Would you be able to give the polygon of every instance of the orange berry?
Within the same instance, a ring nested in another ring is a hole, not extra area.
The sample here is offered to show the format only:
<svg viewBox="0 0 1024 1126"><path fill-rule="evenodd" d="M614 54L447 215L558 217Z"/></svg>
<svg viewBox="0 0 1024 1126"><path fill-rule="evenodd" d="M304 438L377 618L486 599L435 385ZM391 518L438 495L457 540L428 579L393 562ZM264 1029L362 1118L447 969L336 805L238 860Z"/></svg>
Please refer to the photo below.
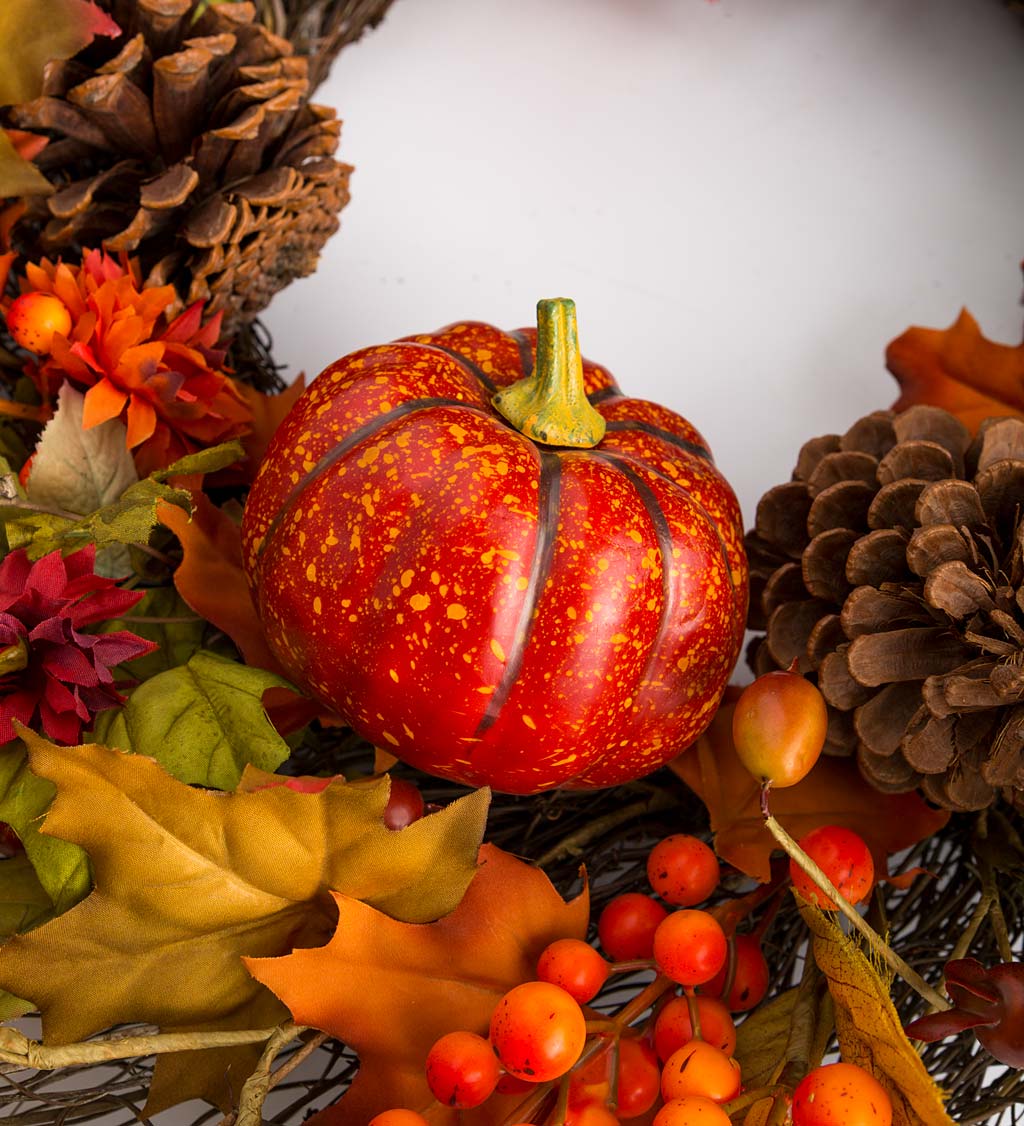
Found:
<svg viewBox="0 0 1024 1126"><path fill-rule="evenodd" d="M709 1043L702 1041L693 1040L672 1054L662 1069L661 1090L662 1096L666 1101L693 1095L703 1096L717 1103L726 1102L735 1097L740 1089L741 1080L740 1067L737 1061Z"/></svg>
<svg viewBox="0 0 1024 1126"><path fill-rule="evenodd" d="M826 825L813 830L799 840L798 844L821 869L844 898L851 904L859 903L869 895L874 883L874 865L870 850L862 838L855 832L842 826ZM792 858L789 866L793 886L802 897L826 910L837 910L838 905L820 889Z"/></svg>
<svg viewBox="0 0 1024 1126"><path fill-rule="evenodd" d="M719 862L712 849L698 838L685 834L675 834L664 839L653 847L648 857L646 867L648 878L653 890L666 902L678 907L691 907L707 899L717 887L720 877Z"/></svg>
<svg viewBox="0 0 1024 1126"><path fill-rule="evenodd" d="M717 1103L703 1096L688 1096L666 1101L653 1120L652 1126L732 1126L730 1119Z"/></svg>
<svg viewBox="0 0 1024 1126"><path fill-rule="evenodd" d="M370 1121L369 1126L428 1126L427 1120L419 1114L411 1110L397 1108L383 1111Z"/></svg>
<svg viewBox="0 0 1024 1126"><path fill-rule="evenodd" d="M854 1064L841 1062L818 1067L807 1074L794 1091L792 1108L793 1126L891 1126L893 1112L889 1095L882 1086L870 1073Z"/></svg>
<svg viewBox="0 0 1024 1126"><path fill-rule="evenodd" d="M38 292L31 292L22 295L12 302L7 313L6 320L9 333L18 344L34 354L44 354L50 351L55 333L66 337L71 329L72 321L70 312L62 301L54 295Z"/></svg>
<svg viewBox="0 0 1024 1126"><path fill-rule="evenodd" d="M540 1082L558 1078L567 1072L577 1062L586 1040L585 1018L578 1003L562 988L546 982L530 981L513 988L500 999L492 1014L490 1025L490 1038L495 1052L506 1071L519 1078Z"/></svg>
<svg viewBox="0 0 1024 1126"><path fill-rule="evenodd" d="M736 704L732 724L734 745L738 756L749 772L762 782L770 782L776 788L791 786L807 775L819 757L825 741L828 719L825 701L817 687L798 674L786 671L776 671L762 675L744 689Z"/></svg>
<svg viewBox="0 0 1024 1126"><path fill-rule="evenodd" d="M697 909L681 909L667 916L655 931L653 945L654 959L659 970L674 981L685 986L701 985L714 977L725 963L728 952L727 940L718 921L708 912Z"/></svg>
<svg viewBox="0 0 1024 1126"><path fill-rule="evenodd" d="M693 1040L693 1033L690 1017L689 1005L685 997L673 997L658 1013L653 1032L654 1045L659 1058L666 1061L676 1050ZM724 1002L714 996L701 996L696 998L702 1039L719 1048L728 1055L732 1055L736 1046L736 1027Z"/></svg>
<svg viewBox="0 0 1024 1126"><path fill-rule="evenodd" d="M549 944L539 957L537 968L537 978L564 988L579 1004L587 1003L598 994L608 978L610 966L597 950L581 940L564 937Z"/></svg>

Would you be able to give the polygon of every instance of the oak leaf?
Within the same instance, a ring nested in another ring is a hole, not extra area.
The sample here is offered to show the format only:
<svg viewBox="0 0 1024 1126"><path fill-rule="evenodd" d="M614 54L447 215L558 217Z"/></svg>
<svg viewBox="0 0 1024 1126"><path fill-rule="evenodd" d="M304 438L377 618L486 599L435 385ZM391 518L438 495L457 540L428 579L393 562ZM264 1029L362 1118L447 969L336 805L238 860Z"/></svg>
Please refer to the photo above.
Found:
<svg viewBox="0 0 1024 1126"><path fill-rule="evenodd" d="M893 1126L953 1126L953 1120L945 1113L943 1093L931 1078L903 1029L901 1020L892 1002L888 982L882 978L856 941L844 933L834 920L813 905L798 900L801 913L811 933L811 944L815 960L826 978L834 1004L836 1030L842 1060L866 1068L889 1093L893 1106Z"/></svg>
<svg viewBox="0 0 1024 1126"><path fill-rule="evenodd" d="M353 1084L338 1103L316 1115L309 1126L337 1126L366 1122L383 1109L400 1106L420 1109L433 1102L424 1078L425 1056L437 1037L461 1028L485 1034L495 1002L510 988L535 976L537 958L545 946L559 937L585 937L590 900L586 890L567 904L540 870L489 844L480 850L480 866L461 903L450 916L420 927L396 921L367 905L338 893L338 925L330 942L324 948L297 950L286 957L245 959L251 973L270 988L288 1005L296 1022L320 1028L341 1039L358 1053L361 1065ZM437 1126L502 1121L489 1101L486 1111L459 1113L435 1106L426 1117Z"/></svg>
<svg viewBox="0 0 1024 1126"><path fill-rule="evenodd" d="M796 785L771 791L772 812L796 839L823 825L840 825L858 832L871 848L877 874L887 872L887 857L935 833L948 821L949 812L933 809L916 793L880 794L864 780L852 759L823 756L805 779ZM732 716L739 690L730 688L712 723L697 741L670 764L671 768L708 806L717 854L744 873L765 883L770 877L770 856L776 844L764 826L760 805L760 785L741 763L732 743Z"/></svg>
<svg viewBox="0 0 1024 1126"><path fill-rule="evenodd" d="M901 386L901 394L892 407L898 412L921 402L940 407L954 414L974 433L984 418L1024 414L1024 344L1012 346L992 342L983 336L977 322L969 312L963 309L953 325L942 330L913 326L890 343L886 351L886 365Z"/></svg>
<svg viewBox="0 0 1024 1126"><path fill-rule="evenodd" d="M455 909L474 874L489 801L486 791L476 792L396 833L385 828L382 818L390 783L373 786L332 785L315 795L278 787L250 793L223 793L193 788L173 779L152 760L94 745L60 748L25 730L32 772L57 787L42 831L84 847L92 863L96 885L91 895L66 913L0 946L0 987L27 997L41 1010L45 1043L69 1043L120 1022L150 1023L169 1030L269 1027L287 1015L283 1005L245 971L241 955L272 956L326 941L337 917L330 888L368 902L378 911L423 924ZM200 1096L226 1109L255 1063L259 1047L173 1054L159 1057L146 1113Z"/></svg>

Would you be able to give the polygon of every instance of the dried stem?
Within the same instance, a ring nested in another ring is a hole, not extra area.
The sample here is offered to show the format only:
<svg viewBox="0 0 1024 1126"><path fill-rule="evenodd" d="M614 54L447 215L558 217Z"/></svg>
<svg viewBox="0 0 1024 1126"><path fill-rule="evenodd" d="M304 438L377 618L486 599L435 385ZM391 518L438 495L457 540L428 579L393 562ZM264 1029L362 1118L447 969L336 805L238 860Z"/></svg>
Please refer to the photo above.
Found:
<svg viewBox="0 0 1024 1126"><path fill-rule="evenodd" d="M840 893L820 868L786 831L770 812L768 805L768 792L770 787L766 783L761 790L761 807L765 825L776 841L791 858L795 860L811 879L838 907L865 939L873 951L929 1004L936 1010L943 1011L950 1007L949 1003L891 948Z"/></svg>
<svg viewBox="0 0 1024 1126"><path fill-rule="evenodd" d="M275 1028L253 1030L176 1033L159 1033L136 1036L102 1039L63 1045L50 1046L31 1040L13 1027L0 1027L0 1061L29 1069L45 1071L163 1053L235 1046L264 1041L275 1035Z"/></svg>

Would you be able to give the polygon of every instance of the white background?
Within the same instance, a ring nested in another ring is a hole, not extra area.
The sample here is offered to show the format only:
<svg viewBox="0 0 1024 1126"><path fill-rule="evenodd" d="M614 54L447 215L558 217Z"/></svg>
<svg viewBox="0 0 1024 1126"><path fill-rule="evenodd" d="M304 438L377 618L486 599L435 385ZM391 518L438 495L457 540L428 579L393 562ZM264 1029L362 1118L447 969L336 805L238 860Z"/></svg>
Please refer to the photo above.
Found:
<svg viewBox="0 0 1024 1126"><path fill-rule="evenodd" d="M966 304L989 337L1009 344L1021 341L1020 259L1024 252L1024 21L993 0L421 0L397 0L382 25L344 53L316 99L335 107L344 120L340 157L355 165L351 201L315 275L283 290L268 313L277 358L311 377L347 351L472 317L510 329L531 323L537 298L568 295L577 301L583 352L612 369L627 394L658 400L685 415L701 430L740 498L748 523L764 490L789 477L801 442L822 432L842 432L863 413L892 404L898 388L884 367L884 345L913 323L945 328Z"/></svg>
<svg viewBox="0 0 1024 1126"><path fill-rule="evenodd" d="M788 476L804 439L845 428L864 412L890 405L898 392L882 361L886 343L913 323L944 328L967 304L991 339L1021 341L1019 260L1024 251L1024 22L993 0L435 0L397 0L381 27L344 53L316 100L336 107L345 121L340 156L354 165L353 198L316 274L279 294L266 319L275 339L275 357L311 377L333 359L360 347L472 317L512 329L531 322L540 296L575 297L584 352L612 369L627 393L660 401L687 416L704 433L751 521L759 495ZM194 1121L184 1108L155 1118L161 1126Z"/></svg>

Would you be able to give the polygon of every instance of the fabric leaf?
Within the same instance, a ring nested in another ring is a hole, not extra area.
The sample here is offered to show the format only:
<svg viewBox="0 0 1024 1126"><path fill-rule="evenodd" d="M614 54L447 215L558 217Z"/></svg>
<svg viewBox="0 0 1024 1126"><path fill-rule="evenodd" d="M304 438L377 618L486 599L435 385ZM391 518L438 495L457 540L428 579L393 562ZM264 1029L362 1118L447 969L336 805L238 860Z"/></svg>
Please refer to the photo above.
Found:
<svg viewBox="0 0 1024 1126"><path fill-rule="evenodd" d="M69 909L88 894L92 881L88 857L78 845L40 833L40 826L54 796L55 788L52 783L34 774L28 767L26 747L19 740L0 746L0 820L10 825L17 833L44 889L52 903L54 912L58 914Z"/></svg>
<svg viewBox="0 0 1024 1126"><path fill-rule="evenodd" d="M217 507L203 494L196 494L190 520L185 510L162 504L158 511L159 520L177 536L182 546L183 560L175 572L174 583L181 596L194 611L214 624L234 641L248 664L280 673L281 668L268 646L249 589L242 563L240 527L225 511Z"/></svg>
<svg viewBox="0 0 1024 1126"><path fill-rule="evenodd" d="M877 874L886 873L888 857L937 832L948 821L950 812L931 808L917 793L881 794L865 781L853 760L824 755L805 779L793 786L772 791L772 812L796 839L823 825L840 825L858 832L871 848ZM770 877L770 856L776 844L764 826L760 806L760 785L738 760L732 741L732 716L739 690L730 688L712 723L698 740L669 765L701 798L709 811L717 854L743 872L765 883Z"/></svg>
<svg viewBox="0 0 1024 1126"><path fill-rule="evenodd" d="M35 195L47 195L53 192L53 186L32 162L19 154L6 131L0 128L0 197L11 198Z"/></svg>
<svg viewBox="0 0 1024 1126"><path fill-rule="evenodd" d="M813 954L826 979L834 1002L836 1030L843 1060L865 1068L885 1087L893 1103L893 1126L952 1126L952 1119L945 1113L943 1094L931 1078L906 1035L891 999L889 987L855 941L844 934L835 921L814 906L801 901L800 911L811 933Z"/></svg>
<svg viewBox="0 0 1024 1126"><path fill-rule="evenodd" d="M542 871L489 844L480 850L480 866L462 902L449 916L423 926L405 924L343 894L336 894L338 924L327 946L297 950L285 957L246 959L250 972L287 1003L296 1021L329 1031L357 1051L361 1064L353 1084L336 1105L316 1115L309 1126L336 1126L367 1121L389 1106L424 1107L431 1102L423 1071L427 1051L438 1037L457 1028L486 1033L491 1011L503 992L535 976L536 960L545 946L559 937L585 937L590 900L586 890L566 904ZM503 1121L488 1102L485 1117L435 1106L427 1119L438 1126Z"/></svg>
<svg viewBox="0 0 1024 1126"><path fill-rule="evenodd" d="M37 445L26 487L27 498L30 502L86 516L117 501L125 490L138 481L134 460L125 446L125 427L115 419L87 430L83 428L83 395L65 382L59 390L57 410L44 429ZM121 577L132 572L130 553L124 544L112 544L97 555L97 572L110 577Z"/></svg>
<svg viewBox="0 0 1024 1126"><path fill-rule="evenodd" d="M33 99L42 92L43 68L49 60L69 58L89 44L96 35L118 36L122 29L90 0L5 0L0 7L0 104L9 105ZM0 196L14 195L5 181L0 180Z"/></svg>
<svg viewBox="0 0 1024 1126"><path fill-rule="evenodd" d="M101 714L94 729L95 738L107 746L151 756L179 781L225 790L234 790L248 762L271 772L288 757L289 747L268 719L262 703L263 693L270 688L290 686L278 676L200 649L183 665L158 674L135 689L122 709Z"/></svg>
<svg viewBox="0 0 1024 1126"><path fill-rule="evenodd" d="M56 786L57 793L43 826L46 834L79 844L90 855L95 875L94 893L65 914L0 946L0 987L24 994L41 1010L46 1043L71 1043L119 1022L150 1022L164 1028L252 1028L278 1023L285 1008L245 971L240 955L271 956L327 941L337 917L330 890L334 888L395 917L422 924L453 911L474 874L489 801L487 791L477 791L399 831L388 831L382 819L390 785L386 779L376 786L331 785L321 792L301 794L282 786L246 793L222 793L191 787L172 778L153 760L91 744L64 749L26 731L32 772ZM146 1114L197 1096L227 1109L258 1055L258 1047L159 1056Z"/></svg>
<svg viewBox="0 0 1024 1126"><path fill-rule="evenodd" d="M899 411L920 403L941 407L954 414L974 433L986 417L1024 414L1024 344L1012 346L992 342L983 337L977 321L964 309L952 326L943 330L913 327L891 342L886 351L886 365L901 386L901 393L892 409Z"/></svg>

